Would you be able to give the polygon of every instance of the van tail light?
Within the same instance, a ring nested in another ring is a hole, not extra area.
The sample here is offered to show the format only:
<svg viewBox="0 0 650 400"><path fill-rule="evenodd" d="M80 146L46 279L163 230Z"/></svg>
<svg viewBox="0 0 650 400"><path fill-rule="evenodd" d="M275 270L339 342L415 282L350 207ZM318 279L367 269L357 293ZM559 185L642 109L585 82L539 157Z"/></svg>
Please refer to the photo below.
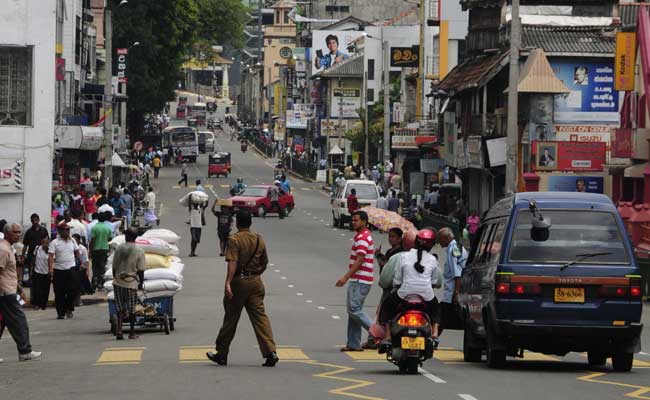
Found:
<svg viewBox="0 0 650 400"><path fill-rule="evenodd" d="M510 293L518 295L538 295L542 293L542 289L541 285L537 284L515 284L510 286Z"/></svg>
<svg viewBox="0 0 650 400"><path fill-rule="evenodd" d="M609 298L623 298L628 296L629 291L627 286L622 286L604 285L599 288L598 293L600 297Z"/></svg>
<svg viewBox="0 0 650 400"><path fill-rule="evenodd" d="M407 312L400 317L398 321L398 325L402 326L411 327L418 327L423 326L428 324L423 314L418 312Z"/></svg>
<svg viewBox="0 0 650 400"><path fill-rule="evenodd" d="M509 283L505 283L501 282L503 283L497 283L496 286L496 293L499 294L509 294L510 292L510 285Z"/></svg>

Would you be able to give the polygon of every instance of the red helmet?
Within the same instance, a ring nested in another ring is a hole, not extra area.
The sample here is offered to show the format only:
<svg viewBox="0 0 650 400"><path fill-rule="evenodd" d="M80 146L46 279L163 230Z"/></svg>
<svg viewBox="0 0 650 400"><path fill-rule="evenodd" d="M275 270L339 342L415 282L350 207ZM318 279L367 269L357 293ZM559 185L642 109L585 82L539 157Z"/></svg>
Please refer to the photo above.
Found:
<svg viewBox="0 0 650 400"><path fill-rule="evenodd" d="M415 247L416 237L418 233L418 229L412 228L405 232L402 237L402 245L403 249L407 251Z"/></svg>
<svg viewBox="0 0 650 400"><path fill-rule="evenodd" d="M424 228L419 231L416 236L417 243L423 246L431 248L435 244L436 238L436 233L432 229Z"/></svg>

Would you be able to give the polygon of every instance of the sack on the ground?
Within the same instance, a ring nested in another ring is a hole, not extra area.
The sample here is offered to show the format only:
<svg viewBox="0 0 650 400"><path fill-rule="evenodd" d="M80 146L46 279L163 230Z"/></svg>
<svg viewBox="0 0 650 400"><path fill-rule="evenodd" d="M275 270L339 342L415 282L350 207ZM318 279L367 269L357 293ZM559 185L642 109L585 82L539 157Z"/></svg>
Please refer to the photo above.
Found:
<svg viewBox="0 0 650 400"><path fill-rule="evenodd" d="M176 245L180 241L181 237L174 232L168 229L150 229L144 233L141 237L146 238L156 238L161 239L165 241L170 244Z"/></svg>
<svg viewBox="0 0 650 400"><path fill-rule="evenodd" d="M135 242L137 245L145 251L145 253L156 254L164 256L170 255L172 251L171 245L165 241L161 239L157 238L150 238L138 237Z"/></svg>
<svg viewBox="0 0 650 400"><path fill-rule="evenodd" d="M145 280L143 288L146 292L153 292L167 290L173 290L175 291L181 289L181 284L173 280L159 279L154 280Z"/></svg>
<svg viewBox="0 0 650 400"><path fill-rule="evenodd" d="M170 256L164 256L153 254L146 253L145 255L146 265L146 269L155 268L169 268L171 261Z"/></svg>

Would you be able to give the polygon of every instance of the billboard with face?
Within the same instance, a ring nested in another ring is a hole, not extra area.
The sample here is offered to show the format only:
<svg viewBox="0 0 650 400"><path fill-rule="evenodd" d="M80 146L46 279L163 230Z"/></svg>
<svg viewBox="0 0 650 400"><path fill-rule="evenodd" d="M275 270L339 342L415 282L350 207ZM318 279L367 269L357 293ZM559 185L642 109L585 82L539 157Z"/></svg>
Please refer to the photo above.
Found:
<svg viewBox="0 0 650 400"><path fill-rule="evenodd" d="M312 74L321 71L339 63L347 59L350 55L347 48L350 43L364 34L360 31L328 31L316 30L312 32L312 47L310 52L312 60Z"/></svg>

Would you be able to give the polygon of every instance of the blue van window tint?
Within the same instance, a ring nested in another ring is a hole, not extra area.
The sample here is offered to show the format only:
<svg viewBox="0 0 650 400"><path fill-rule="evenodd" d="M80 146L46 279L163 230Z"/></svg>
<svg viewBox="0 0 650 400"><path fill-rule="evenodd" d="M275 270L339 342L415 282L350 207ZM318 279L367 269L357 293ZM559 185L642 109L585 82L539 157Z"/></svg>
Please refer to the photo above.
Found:
<svg viewBox="0 0 650 400"><path fill-rule="evenodd" d="M586 259L578 263L598 264L602 263L629 264L629 260L619 227L613 214L608 212L585 211L579 210L541 210L544 217L551 219L551 226L547 238L536 236L537 240L533 240L531 229L531 213L527 210L523 210L518 213L517 221L510 248L509 261L514 262L550 264L565 263L578 260L581 255L596 253L609 253Z"/></svg>

